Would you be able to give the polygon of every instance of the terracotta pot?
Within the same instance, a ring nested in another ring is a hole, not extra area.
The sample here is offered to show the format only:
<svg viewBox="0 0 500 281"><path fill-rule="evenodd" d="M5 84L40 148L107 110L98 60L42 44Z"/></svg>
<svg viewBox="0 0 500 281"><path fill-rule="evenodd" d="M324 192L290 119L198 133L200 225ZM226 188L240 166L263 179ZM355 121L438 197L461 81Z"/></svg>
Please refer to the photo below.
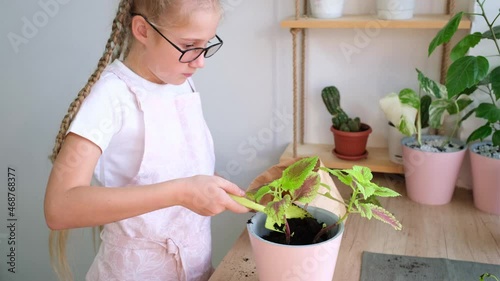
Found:
<svg viewBox="0 0 500 281"><path fill-rule="evenodd" d="M453 143L463 144L463 149L455 152L427 152L408 147L407 144L415 141L415 137L407 137L402 140L403 148L403 162L405 177L407 195L411 200L421 204L432 205L443 205L449 203L451 200L455 189L459 171L466 152L466 145L461 141L456 139L452 139ZM429 139L444 138L441 136L422 136L422 139Z"/></svg>
<svg viewBox="0 0 500 281"><path fill-rule="evenodd" d="M469 145L469 153L471 161L473 188L472 187L474 204L476 208L482 211L493 214L500 215L500 160L484 156L477 153L473 152L475 148L482 145L490 142L480 142Z"/></svg>
<svg viewBox="0 0 500 281"><path fill-rule="evenodd" d="M247 226L254 259L256 266L258 276L260 281L297 280L332 281L335 267L344 229L344 224L342 223L329 232L332 238L326 241L320 243L308 245L284 245L271 242L265 240L261 237L271 232L264 227L266 218L265 214L259 212L253 216ZM324 209L310 206L307 208L318 221L323 222L330 225L338 221L338 216Z"/></svg>
<svg viewBox="0 0 500 281"><path fill-rule="evenodd" d="M335 147L333 153L339 157L339 158L343 158L343 156L349 160L349 158L353 158L353 160L357 160L362 158L366 158L367 153L366 148L369 135L372 131L371 127L369 125L362 123L361 126L361 131L357 132L346 132L335 129L332 125L330 129L333 134Z"/></svg>

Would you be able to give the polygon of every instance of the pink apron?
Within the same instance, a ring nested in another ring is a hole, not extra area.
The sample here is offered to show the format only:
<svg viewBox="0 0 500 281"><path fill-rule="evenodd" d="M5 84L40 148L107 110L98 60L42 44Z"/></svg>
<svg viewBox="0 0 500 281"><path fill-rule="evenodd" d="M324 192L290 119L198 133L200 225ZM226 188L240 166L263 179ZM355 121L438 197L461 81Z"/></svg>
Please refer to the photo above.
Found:
<svg viewBox="0 0 500 281"><path fill-rule="evenodd" d="M101 234L102 242L97 255L86 277L87 281L200 281L207 281L213 270L211 262L211 249L210 218L201 216L181 206L175 206L105 225ZM135 96L139 108L143 114L145 131L144 154L140 169L129 185L145 185L180 178L203 174L214 175L214 161L213 142L202 113L200 97L196 92L178 95L170 93L147 92L145 85L138 85L115 67L111 71L124 81Z"/></svg>

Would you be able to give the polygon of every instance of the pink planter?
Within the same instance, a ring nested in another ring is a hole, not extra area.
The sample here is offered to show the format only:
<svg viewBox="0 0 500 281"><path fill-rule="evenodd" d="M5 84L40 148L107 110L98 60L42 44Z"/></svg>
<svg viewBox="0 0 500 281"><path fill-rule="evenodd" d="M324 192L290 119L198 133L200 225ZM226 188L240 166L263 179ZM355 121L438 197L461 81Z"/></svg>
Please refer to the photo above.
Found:
<svg viewBox="0 0 500 281"><path fill-rule="evenodd" d="M264 227L265 223L266 215L258 212L251 220L247 227L252 248L252 253L256 264L257 272L260 281L302 280L327 281L331 281L333 277L344 228L344 224L342 224L331 231L331 233L336 233L334 237L321 243L301 246L279 244L267 241L260 237L270 232ZM335 214L320 208L309 206L308 209L318 221L324 222L328 225L332 224L339 219Z"/></svg>
<svg viewBox="0 0 500 281"><path fill-rule="evenodd" d="M500 215L500 160L484 156L473 152L474 148L485 143L486 142L473 144L469 148L471 161L471 165L473 184L473 198L475 207L480 210L491 214Z"/></svg>
<svg viewBox="0 0 500 281"><path fill-rule="evenodd" d="M403 148L403 164L405 172L405 176L407 195L411 200L421 204L432 205L443 205L449 203L451 200L455 189L459 171L466 152L465 143L462 150L454 152L426 152L411 148L405 145L414 141L414 137L407 137L402 140ZM422 136L423 139L441 138L441 136ZM453 140L454 143L464 143L458 140Z"/></svg>

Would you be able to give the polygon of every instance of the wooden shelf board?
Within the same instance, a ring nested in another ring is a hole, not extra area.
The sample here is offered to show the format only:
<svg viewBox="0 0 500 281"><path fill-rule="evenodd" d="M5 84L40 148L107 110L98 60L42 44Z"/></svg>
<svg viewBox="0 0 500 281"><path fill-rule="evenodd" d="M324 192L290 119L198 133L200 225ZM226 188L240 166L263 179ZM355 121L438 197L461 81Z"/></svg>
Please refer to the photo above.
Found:
<svg viewBox="0 0 500 281"><path fill-rule="evenodd" d="M379 148L369 147L367 148L368 154L367 158L362 160L352 161L343 160L338 158L331 152L334 146L331 144L303 144L297 146L297 157L319 156L324 165L330 168L347 169L352 168L353 165L360 165L368 167L374 172L398 174L404 174L403 166L390 161L387 148ZM280 161L293 158L293 144L290 144L281 156Z"/></svg>
<svg viewBox="0 0 500 281"><path fill-rule="evenodd" d="M376 17L376 15L346 15L335 19L319 19L307 17L302 17L296 21L295 17L291 17L281 21L281 27L286 28L369 28L371 29L376 28L387 29L391 28L420 29L439 29L445 26L450 18L450 15L415 15L412 19L404 20L381 20ZM459 26L459 29L471 29L471 20L463 18Z"/></svg>

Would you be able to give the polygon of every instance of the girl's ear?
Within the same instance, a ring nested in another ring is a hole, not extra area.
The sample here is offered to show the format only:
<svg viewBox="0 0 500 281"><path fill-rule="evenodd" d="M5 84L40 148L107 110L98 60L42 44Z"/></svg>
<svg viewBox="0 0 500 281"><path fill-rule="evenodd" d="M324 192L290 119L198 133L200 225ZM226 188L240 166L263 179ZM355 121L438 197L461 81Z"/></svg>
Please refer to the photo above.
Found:
<svg viewBox="0 0 500 281"><path fill-rule="evenodd" d="M148 36L148 24L145 20L145 19L140 16L134 16L132 19L131 28L131 32L136 40L140 42L144 45L146 44Z"/></svg>

